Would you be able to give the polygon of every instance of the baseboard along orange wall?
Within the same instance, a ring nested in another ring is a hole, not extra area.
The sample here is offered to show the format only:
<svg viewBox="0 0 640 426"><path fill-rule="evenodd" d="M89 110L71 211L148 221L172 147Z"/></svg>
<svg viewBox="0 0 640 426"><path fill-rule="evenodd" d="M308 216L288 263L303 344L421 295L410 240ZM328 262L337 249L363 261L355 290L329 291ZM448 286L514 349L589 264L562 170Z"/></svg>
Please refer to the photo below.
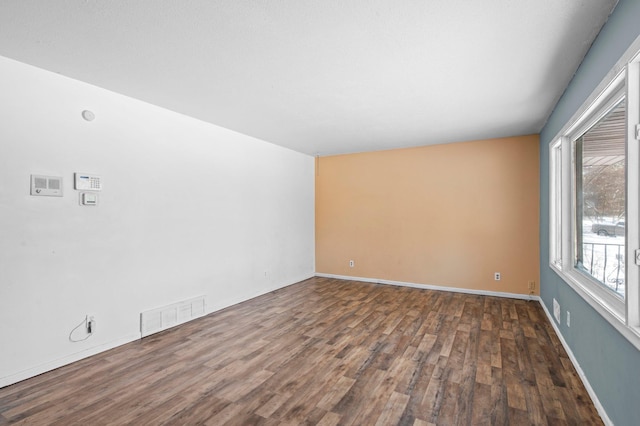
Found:
<svg viewBox="0 0 640 426"><path fill-rule="evenodd" d="M529 283L535 281L534 294L539 294L539 135L524 136L429 146L414 148L321 157L316 162L316 271L320 273L485 291L530 294ZM501 272L501 281L494 280L494 272Z"/></svg>

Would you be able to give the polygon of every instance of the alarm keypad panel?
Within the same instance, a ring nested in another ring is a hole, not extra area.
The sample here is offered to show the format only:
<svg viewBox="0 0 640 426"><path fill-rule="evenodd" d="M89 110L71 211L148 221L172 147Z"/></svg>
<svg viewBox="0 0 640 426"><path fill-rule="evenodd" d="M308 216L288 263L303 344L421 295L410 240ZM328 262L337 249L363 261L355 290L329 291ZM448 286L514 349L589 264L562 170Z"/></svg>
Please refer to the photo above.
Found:
<svg viewBox="0 0 640 426"><path fill-rule="evenodd" d="M102 191L102 184L101 177L97 175L88 174L84 173L75 173L75 180L74 178L75 185L75 189L77 190Z"/></svg>

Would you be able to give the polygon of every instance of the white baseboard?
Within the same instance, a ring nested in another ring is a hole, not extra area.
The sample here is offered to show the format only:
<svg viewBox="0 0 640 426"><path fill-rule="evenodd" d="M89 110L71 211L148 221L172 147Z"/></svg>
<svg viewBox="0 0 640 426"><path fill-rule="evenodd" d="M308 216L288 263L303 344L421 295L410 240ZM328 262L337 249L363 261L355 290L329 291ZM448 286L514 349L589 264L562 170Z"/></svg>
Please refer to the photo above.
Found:
<svg viewBox="0 0 640 426"><path fill-rule="evenodd" d="M319 277L332 278L346 280L360 281L380 284L400 286L441 291L490 296L528 300L540 300L539 296L535 296L515 293L478 290L452 287L424 284L420 284L407 282L388 280L357 277L320 273L314 274Z"/></svg>
<svg viewBox="0 0 640 426"><path fill-rule="evenodd" d="M141 338L140 333L135 333L107 343L89 348L49 362L3 377L0 377L0 388L7 386L38 375L72 363L110 349L132 342Z"/></svg>
<svg viewBox="0 0 640 426"><path fill-rule="evenodd" d="M605 425L609 426L613 426L613 423L608 416L604 408L600 402L595 392L591 386L586 376L580 366L571 349L565 340L551 314L541 299L539 300L542 307L553 327L558 337L569 357L572 363L584 385Z"/></svg>
<svg viewBox="0 0 640 426"><path fill-rule="evenodd" d="M250 293L239 295L241 296L225 300L219 303L213 303L207 302L206 311L205 315L211 314L235 305L241 303L245 302L277 290L282 289L314 277L315 273L305 273L285 282L276 283L268 287Z"/></svg>

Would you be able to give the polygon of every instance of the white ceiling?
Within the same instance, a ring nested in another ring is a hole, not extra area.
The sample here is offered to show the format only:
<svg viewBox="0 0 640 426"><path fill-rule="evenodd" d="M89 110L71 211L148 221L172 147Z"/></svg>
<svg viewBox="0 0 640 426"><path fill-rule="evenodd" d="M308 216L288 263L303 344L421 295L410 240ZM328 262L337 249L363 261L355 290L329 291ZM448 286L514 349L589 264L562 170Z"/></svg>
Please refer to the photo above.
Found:
<svg viewBox="0 0 640 426"><path fill-rule="evenodd" d="M538 133L617 0L269 0L4 0L0 2L0 55L12 58L305 153L325 155Z"/></svg>

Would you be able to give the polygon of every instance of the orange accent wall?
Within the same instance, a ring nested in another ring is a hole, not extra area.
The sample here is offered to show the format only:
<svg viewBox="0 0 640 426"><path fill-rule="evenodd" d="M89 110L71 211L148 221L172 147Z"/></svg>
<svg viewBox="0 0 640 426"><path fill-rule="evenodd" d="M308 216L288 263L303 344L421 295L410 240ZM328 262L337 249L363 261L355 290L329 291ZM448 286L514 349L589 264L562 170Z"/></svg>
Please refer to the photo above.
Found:
<svg viewBox="0 0 640 426"><path fill-rule="evenodd" d="M321 273L489 291L529 294L528 281L535 281L535 295L539 292L539 135L525 136L428 146L415 148L322 157L316 162L316 272ZM503 274L500 281L494 281L494 271ZM349 268L349 260L354 260L355 266Z"/></svg>

